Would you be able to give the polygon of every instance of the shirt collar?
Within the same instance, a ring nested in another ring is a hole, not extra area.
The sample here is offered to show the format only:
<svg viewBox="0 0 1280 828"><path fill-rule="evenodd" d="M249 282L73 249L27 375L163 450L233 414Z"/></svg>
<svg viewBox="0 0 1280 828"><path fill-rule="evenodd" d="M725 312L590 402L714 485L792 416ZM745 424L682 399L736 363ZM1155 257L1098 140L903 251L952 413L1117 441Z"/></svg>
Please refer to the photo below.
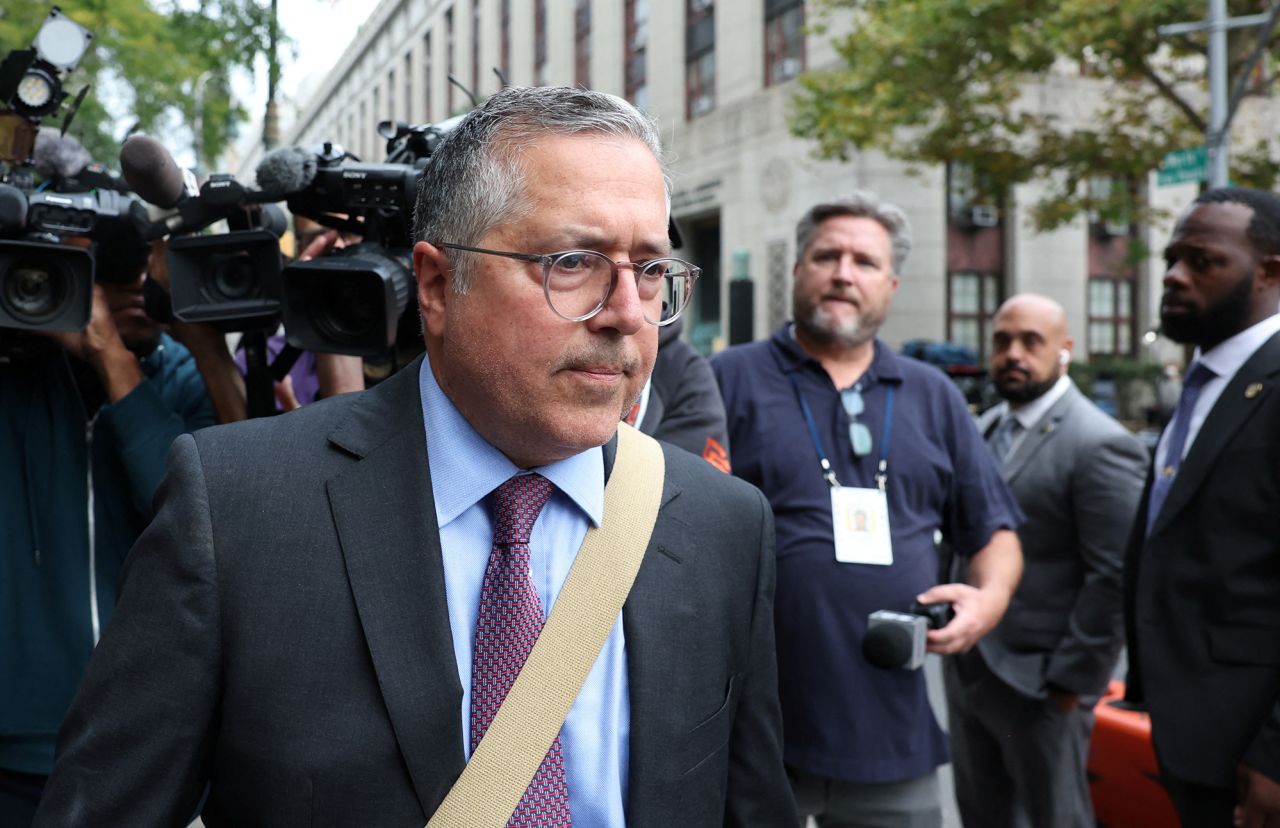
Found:
<svg viewBox="0 0 1280 828"><path fill-rule="evenodd" d="M441 529L479 502L505 481L523 471L481 436L461 414L437 383L428 360L424 358L421 365L419 380L431 480L438 524ZM548 479L582 511L595 526L599 527L603 513L604 485L604 463L601 447L595 447L560 461L532 469Z"/></svg>
<svg viewBox="0 0 1280 828"><path fill-rule="evenodd" d="M1016 410L1010 407L1006 410L1015 417L1024 430L1029 430L1038 423L1068 390L1072 384L1070 378L1064 373L1051 388L1039 397Z"/></svg>
<svg viewBox="0 0 1280 828"><path fill-rule="evenodd" d="M1202 354L1198 347L1195 352L1195 358L1212 370L1218 377L1231 378L1256 351L1275 334L1280 331L1280 314L1274 314L1225 340Z"/></svg>
<svg viewBox="0 0 1280 828"><path fill-rule="evenodd" d="M817 370L824 376L828 376L818 360L808 353L800 344L794 336L794 322L786 322L773 335L771 340L777 347L784 372L799 371L808 364ZM901 383L903 377L900 363L901 357L895 353L882 341L877 338L874 342L873 360L859 382L867 380L885 382Z"/></svg>

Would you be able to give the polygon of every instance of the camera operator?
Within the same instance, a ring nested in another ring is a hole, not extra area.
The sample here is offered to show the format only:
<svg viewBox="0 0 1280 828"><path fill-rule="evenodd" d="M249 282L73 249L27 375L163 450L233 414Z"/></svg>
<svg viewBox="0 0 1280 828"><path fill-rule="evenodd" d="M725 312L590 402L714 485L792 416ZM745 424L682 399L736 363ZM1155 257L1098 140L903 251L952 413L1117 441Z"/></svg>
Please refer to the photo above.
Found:
<svg viewBox="0 0 1280 828"><path fill-rule="evenodd" d="M0 826L29 825L52 762L57 730L116 599L116 586L125 554L151 518L151 499L162 477L168 446L178 435L216 422L202 369L226 398L233 367L221 336L201 325L180 330L190 351L144 313L143 286L150 250L140 238L108 233L95 249L97 275L90 321L83 331L50 333L44 347L0 369L0 560L0 728Z"/></svg>

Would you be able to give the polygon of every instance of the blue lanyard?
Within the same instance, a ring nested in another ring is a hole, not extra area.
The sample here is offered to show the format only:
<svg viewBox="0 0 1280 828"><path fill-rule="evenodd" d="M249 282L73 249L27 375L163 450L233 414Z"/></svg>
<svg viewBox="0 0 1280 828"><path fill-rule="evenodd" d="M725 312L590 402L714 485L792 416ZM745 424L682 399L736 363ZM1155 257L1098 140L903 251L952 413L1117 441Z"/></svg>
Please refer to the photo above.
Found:
<svg viewBox="0 0 1280 828"><path fill-rule="evenodd" d="M807 424L815 450L819 458L823 477L833 489L841 486L822 444L818 429L810 408L801 391L795 372L788 372L787 376L791 383ZM887 465L893 418L894 386L890 384L885 384L885 416L876 477L877 485L881 491L885 491L887 482Z"/></svg>

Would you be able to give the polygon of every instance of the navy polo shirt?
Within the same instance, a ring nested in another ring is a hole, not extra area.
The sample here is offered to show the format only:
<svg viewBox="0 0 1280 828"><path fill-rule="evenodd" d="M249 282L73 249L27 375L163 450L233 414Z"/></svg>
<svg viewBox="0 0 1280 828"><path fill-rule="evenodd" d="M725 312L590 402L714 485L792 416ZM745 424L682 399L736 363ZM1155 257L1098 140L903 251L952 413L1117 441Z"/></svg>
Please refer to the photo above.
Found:
<svg viewBox="0 0 1280 828"><path fill-rule="evenodd" d="M872 363L859 381L866 409L859 419L870 428L874 445L868 457L855 456L839 392L822 366L797 344L788 323L767 340L730 348L711 359L726 407L734 473L762 489L773 507L777 537L777 584L775 618L786 762L798 769L831 778L862 782L890 782L920 777L949 760L945 739L929 708L923 671L884 670L869 665L860 653L868 614L877 609L906 610L916 595L939 582L935 530L940 530L956 553L967 556L985 547L995 530L1016 528L1023 518L956 387L936 368L896 354L877 339ZM816 422L822 443L842 485L873 488L883 434L886 386L895 387L887 486L894 563L890 566L839 563L835 560L830 491L788 373L794 374Z"/></svg>

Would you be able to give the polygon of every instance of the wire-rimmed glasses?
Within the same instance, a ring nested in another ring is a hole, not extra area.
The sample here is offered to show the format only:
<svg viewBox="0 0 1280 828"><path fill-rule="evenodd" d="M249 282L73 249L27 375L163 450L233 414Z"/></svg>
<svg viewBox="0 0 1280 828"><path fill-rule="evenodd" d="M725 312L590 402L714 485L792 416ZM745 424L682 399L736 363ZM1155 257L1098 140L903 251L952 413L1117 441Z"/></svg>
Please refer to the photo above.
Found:
<svg viewBox="0 0 1280 828"><path fill-rule="evenodd" d="M619 267L629 267L634 271L638 293L646 321L659 326L674 322L689 304L693 284L702 269L680 259L667 257L641 262L615 262L603 254L588 250L574 250L545 254L531 254L485 249L441 242L437 247L505 257L542 265L544 294L551 309L560 317L574 322L588 320L602 310L616 286Z"/></svg>
<svg viewBox="0 0 1280 828"><path fill-rule="evenodd" d="M871 433L868 427L856 418L865 410L864 401L862 397L859 383L841 391L841 401L850 421L849 428L849 434L854 453L859 457L864 457L870 454L873 446Z"/></svg>

